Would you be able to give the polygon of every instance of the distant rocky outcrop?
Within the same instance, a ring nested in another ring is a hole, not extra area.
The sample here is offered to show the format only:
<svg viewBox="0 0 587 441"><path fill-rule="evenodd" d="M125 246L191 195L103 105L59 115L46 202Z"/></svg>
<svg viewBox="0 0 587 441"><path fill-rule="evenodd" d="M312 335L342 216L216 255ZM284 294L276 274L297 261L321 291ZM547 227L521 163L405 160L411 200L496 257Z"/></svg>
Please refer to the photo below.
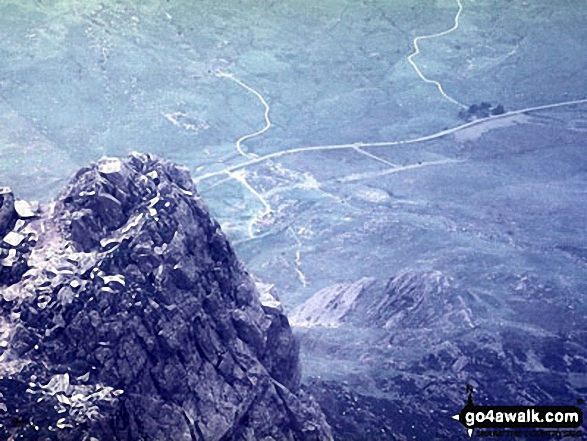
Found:
<svg viewBox="0 0 587 441"><path fill-rule="evenodd" d="M16 200L7 188L0 196L0 308L0 439L101 440L331 440L330 429L319 406L300 387L300 369L297 344L276 297L269 288L260 290L235 256L233 249L199 197L187 170L147 155L135 154L124 160L106 159L79 171L53 203L38 207Z"/></svg>
<svg viewBox="0 0 587 441"><path fill-rule="evenodd" d="M539 307L548 299L547 308L569 299L528 276L524 284L512 288L524 295L523 301L514 303L512 311L504 312L504 304L462 286L459 281L439 270L406 268L386 281L362 278L354 282L337 284L320 290L292 311L291 322L300 338L304 360L309 360L303 386L312 393L324 410L336 439L343 441L366 439L394 441L412 439L454 439L463 429L449 417L459 411L466 401L466 385L474 386L476 402L529 404L573 403L587 392L586 382L576 380L587 378L587 335L583 313L570 331L552 331L527 321L528 311L540 311Z"/></svg>
<svg viewBox="0 0 587 441"><path fill-rule="evenodd" d="M366 325L377 328L408 331L433 327L453 328L458 327L473 328L472 314L460 294L451 287L448 278L439 271L424 271L406 270L391 278L383 289L374 278L363 278L355 282L332 285L319 291L292 311L290 318L293 325L303 327L338 327L344 323L362 327Z"/></svg>
<svg viewBox="0 0 587 441"><path fill-rule="evenodd" d="M442 272L434 270L430 271L406 271L401 273L389 280L381 296L381 300L371 308L370 314L372 322L388 329L422 329L433 326L446 328L460 326L473 328L472 314L459 292L452 288L449 280Z"/></svg>
<svg viewBox="0 0 587 441"><path fill-rule="evenodd" d="M290 319L294 326L312 327L316 326L327 327L337 327L344 323L352 320L356 315L357 309L361 307L364 303L372 301L372 299L366 298L375 281L373 278L363 278L355 282L336 284L325 288L315 293L313 296L293 310Z"/></svg>

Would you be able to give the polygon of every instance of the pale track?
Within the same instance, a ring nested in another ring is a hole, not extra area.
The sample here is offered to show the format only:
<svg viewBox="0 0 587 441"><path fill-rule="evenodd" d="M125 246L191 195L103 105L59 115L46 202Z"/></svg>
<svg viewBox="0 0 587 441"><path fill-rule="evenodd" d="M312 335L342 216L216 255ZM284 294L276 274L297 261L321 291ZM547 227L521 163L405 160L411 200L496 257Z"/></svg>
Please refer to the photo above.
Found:
<svg viewBox="0 0 587 441"><path fill-rule="evenodd" d="M500 115L494 115L468 122L458 126L420 137L404 140L387 141L366 143L364 142L359 142L344 144L301 147L284 150L257 157L249 161L234 165L218 171L208 173L195 177L194 181L198 183L219 175L224 175L229 172L264 162L268 160L284 156L305 152L337 150L364 148L377 148L408 145L439 139L477 125L481 125L492 121L506 118L512 116L531 112L587 103L587 99L581 99L531 107L507 112Z"/></svg>
<svg viewBox="0 0 587 441"><path fill-rule="evenodd" d="M294 261L295 269L296 274L302 285L305 287L307 286L307 280L305 275L301 269L301 253L302 243L294 229L290 226L288 230L293 237L296 242L297 247Z"/></svg>
<svg viewBox="0 0 587 441"><path fill-rule="evenodd" d="M464 160L447 159L400 166L364 150L366 148L379 148L417 144L442 138L469 128L489 123L493 121L531 112L587 103L587 99L582 99L529 107L479 119L427 135L409 139L374 142L359 142L343 144L310 146L287 149L260 156L243 150L242 143L266 133L272 126L269 116L270 106L259 92L231 74L219 73L217 77L229 79L256 96L264 107L265 126L254 132L240 137L236 142L236 151L248 161L228 167L218 171L204 174L193 179L197 183L221 175L227 175L226 179L214 182L208 190L233 178L245 187L259 200L264 209L249 220L247 228L249 239L264 238L267 234L256 235L254 229L257 221L271 215L273 211L265 196L247 182L245 168L276 158L305 152L352 149L358 153L387 166L386 170L371 172L356 173L332 180L331 183L348 183L366 179L374 179L389 175L430 167L464 163ZM440 94L451 103L465 109L468 107L446 93L441 83L425 75L413 59L421 53L419 43L424 40L443 37L457 30L463 7L461 0L456 0L458 7L453 26L447 30L433 34L415 37L413 41L414 52L408 56L407 60L422 81L435 86ZM293 263L296 275L303 287L307 286L306 276L302 270L302 242L291 225L287 228L296 243L295 256ZM515 54L515 49L508 56Z"/></svg>
<svg viewBox="0 0 587 441"><path fill-rule="evenodd" d="M223 174L236 180L249 190L260 202L264 209L249 221L248 226L249 238L256 238L254 231L254 226L257 221L271 214L273 210L264 196L247 182L244 168L253 165L272 159L292 154L315 151L353 149L357 152L386 165L391 168L386 171L355 174L336 181L340 182L348 182L356 180L382 176L420 168L428 166L462 162L463 161L447 160L433 161L401 167L373 154L363 150L363 148L373 148L398 146L423 142L440 138L474 126L515 115L541 110L586 103L587 99L570 101L526 108L469 122L458 126L421 137L404 140L388 141L367 143L363 142L357 142L350 144L327 145L302 147L284 150L260 156L243 151L241 143L264 134L272 125L269 116L270 106L261 94L244 82L227 73L216 73L217 77L229 79L256 96L264 107L264 114L265 126L259 130L241 137L236 142L236 150L242 156L248 159L246 162L225 168L219 171L205 174L194 178L195 183ZM463 108L468 108L447 94L440 83L425 76L413 59L420 53L419 42L423 40L437 38L448 35L459 28L459 22L463 7L461 0L457 0L458 10L455 16L453 26L447 30L433 34L415 37L413 41L414 52L406 58L422 81L434 85L445 99ZM299 247L296 256L296 272L299 271ZM298 272L298 276L305 286L305 279ZM299 240L292 229L291 231L300 247ZM213 184L210 188L224 181ZM242 169L241 173L234 172Z"/></svg>
<svg viewBox="0 0 587 441"><path fill-rule="evenodd" d="M443 97L452 103L466 109L467 106L459 102L447 94L444 90L442 86L438 81L430 79L424 75L413 59L415 57L420 53L420 49L417 43L422 40L431 39L445 36L457 30L459 26L459 22L460 16L463 10L463 6L460 0L456 0L458 5L458 10L455 16L454 24L450 29L433 34L415 37L413 41L414 52L407 57L408 61L419 76L421 80L429 84L435 85Z"/></svg>
<svg viewBox="0 0 587 441"><path fill-rule="evenodd" d="M258 155L242 151L242 143L248 140L259 136L266 132L271 126L271 121L269 117L270 107L268 103L260 93L242 81L238 79L231 74L220 72L215 75L220 78L225 78L231 80L256 96L265 108L264 114L265 126L261 129L252 133L242 136L236 141L235 146L238 153L242 156L249 159L256 159ZM246 173L244 170L239 174L226 169L225 173L230 178L234 179L240 183L252 193L260 202L263 206L263 211L260 212L249 221L247 230L250 238L255 238L254 229L254 225L258 219L264 218L272 213L272 209L266 198L249 183L246 178Z"/></svg>
<svg viewBox="0 0 587 441"><path fill-rule="evenodd" d="M249 221L247 230L250 238L255 238L254 229L254 225L256 221L260 218L267 216L272 213L272 208L263 196L253 187L249 184L245 177L244 173L233 172L227 171L226 174L231 178L242 184L246 188L260 201L263 206L263 211L253 218Z"/></svg>
<svg viewBox="0 0 587 441"><path fill-rule="evenodd" d="M346 183L366 179L371 179L412 170L433 166L464 163L465 161L461 160L445 159L443 160L423 162L409 165L392 167L386 170L374 172L368 172L352 174L341 178L333 179L331 183Z"/></svg>
<svg viewBox="0 0 587 441"><path fill-rule="evenodd" d="M358 147L355 147L354 150L361 154L362 154L374 160L385 164L393 168L399 167L397 165L377 156L365 151Z"/></svg>
<svg viewBox="0 0 587 441"><path fill-rule="evenodd" d="M243 136L236 141L236 148L240 155L250 158L251 159L257 157L256 155L242 151L242 143L250 139L257 137L261 135L271 128L272 125L269 116L270 108L268 103L260 93L242 81L238 79L231 74L221 72L216 74L217 77L229 79L241 86L256 96L265 108L264 114L265 126L261 129L252 133Z"/></svg>

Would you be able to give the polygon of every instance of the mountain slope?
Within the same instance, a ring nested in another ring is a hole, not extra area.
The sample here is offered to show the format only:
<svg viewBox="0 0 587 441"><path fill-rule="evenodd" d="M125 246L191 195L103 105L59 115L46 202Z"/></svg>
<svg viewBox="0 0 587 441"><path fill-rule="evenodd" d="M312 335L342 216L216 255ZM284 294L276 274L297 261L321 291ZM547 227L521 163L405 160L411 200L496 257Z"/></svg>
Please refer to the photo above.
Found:
<svg viewBox="0 0 587 441"><path fill-rule="evenodd" d="M9 269L14 263L15 249L27 272L2 273L0 302L2 307L0 373L0 437L67 440L96 439L119 440L234 440L247 439L330 440L330 430L319 407L299 388L300 374L298 348L286 318L264 292L264 307L254 282L235 255L218 224L210 216L185 170L147 155L133 154L127 160L107 159L79 171L54 202L25 219L11 209L6 222L1 263Z"/></svg>

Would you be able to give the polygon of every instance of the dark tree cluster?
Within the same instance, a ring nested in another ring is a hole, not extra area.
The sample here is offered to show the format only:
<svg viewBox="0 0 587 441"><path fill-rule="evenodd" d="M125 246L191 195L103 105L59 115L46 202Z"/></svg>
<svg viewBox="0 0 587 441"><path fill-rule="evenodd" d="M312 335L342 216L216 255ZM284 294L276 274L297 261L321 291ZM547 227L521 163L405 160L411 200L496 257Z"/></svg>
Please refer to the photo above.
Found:
<svg viewBox="0 0 587 441"><path fill-rule="evenodd" d="M503 105L499 104L495 106L488 102L482 102L479 104L474 104L470 106L467 110L461 110L459 113L459 117L465 120L470 121L477 119L486 118L490 116L500 115L506 113Z"/></svg>

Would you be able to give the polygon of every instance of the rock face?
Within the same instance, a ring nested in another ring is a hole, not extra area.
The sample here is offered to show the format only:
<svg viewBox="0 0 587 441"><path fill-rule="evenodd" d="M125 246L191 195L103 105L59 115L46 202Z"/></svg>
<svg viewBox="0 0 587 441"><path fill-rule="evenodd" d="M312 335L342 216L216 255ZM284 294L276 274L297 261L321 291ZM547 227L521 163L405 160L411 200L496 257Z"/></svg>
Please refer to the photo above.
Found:
<svg viewBox="0 0 587 441"><path fill-rule="evenodd" d="M391 440L419 439L426 440L456 439L462 436L462 427L449 417L460 410L467 400L466 385L474 386L476 402L489 405L499 403L537 405L556 403L573 403L587 391L587 331L583 313L579 312L566 330L539 326L541 321L549 325L546 314L534 317L535 312L568 304L570 296L529 275L522 279L513 278L509 289L516 293L516 298L506 291L501 296L517 299L507 311L504 303L492 303L466 288L456 279L439 270L406 268L387 280L360 279L352 283L337 284L318 291L291 313L291 321L300 340L304 359L309 361L305 369L304 388L311 392L324 410L336 439L354 441L358 439Z"/></svg>
<svg viewBox="0 0 587 441"><path fill-rule="evenodd" d="M211 219L186 170L149 156L134 153L127 160L107 159L79 171L53 204L42 207L36 218L28 205L15 210L13 196L5 191L0 209L1 258L4 269L0 279L0 438L74 440L331 440L330 429L318 405L299 388L300 372L297 344L276 297L266 290L261 298L255 283L242 266L216 222ZM19 258L21 263L20 271L12 271Z"/></svg>
<svg viewBox="0 0 587 441"><path fill-rule="evenodd" d="M0 238L3 238L0 242L0 289L4 286L12 284L19 280L22 275L28 268L26 261L26 257L30 251L31 245L35 243L35 238L29 237L27 241L24 236L19 232L26 223L19 215L17 208L22 208L22 201L16 201L13 193L9 188L4 187L0 189ZM34 217L34 213L32 213L29 206L26 207L30 209L26 212L27 218Z"/></svg>
<svg viewBox="0 0 587 441"><path fill-rule="evenodd" d="M291 312L291 321L294 326L307 327L336 327L347 324L364 327L366 323L373 327L388 329L404 333L432 326L447 328L473 328L472 314L462 297L451 289L449 280L440 271L403 271L388 281L382 290L374 278L363 278L355 282L332 285L319 291Z"/></svg>
<svg viewBox="0 0 587 441"><path fill-rule="evenodd" d="M317 292L308 300L293 310L290 318L294 326L312 327L317 326L338 328L343 323L352 320L356 316L357 308L362 304L361 300L368 295L370 289L376 280L372 278L363 278L353 283L342 283L327 287Z"/></svg>

